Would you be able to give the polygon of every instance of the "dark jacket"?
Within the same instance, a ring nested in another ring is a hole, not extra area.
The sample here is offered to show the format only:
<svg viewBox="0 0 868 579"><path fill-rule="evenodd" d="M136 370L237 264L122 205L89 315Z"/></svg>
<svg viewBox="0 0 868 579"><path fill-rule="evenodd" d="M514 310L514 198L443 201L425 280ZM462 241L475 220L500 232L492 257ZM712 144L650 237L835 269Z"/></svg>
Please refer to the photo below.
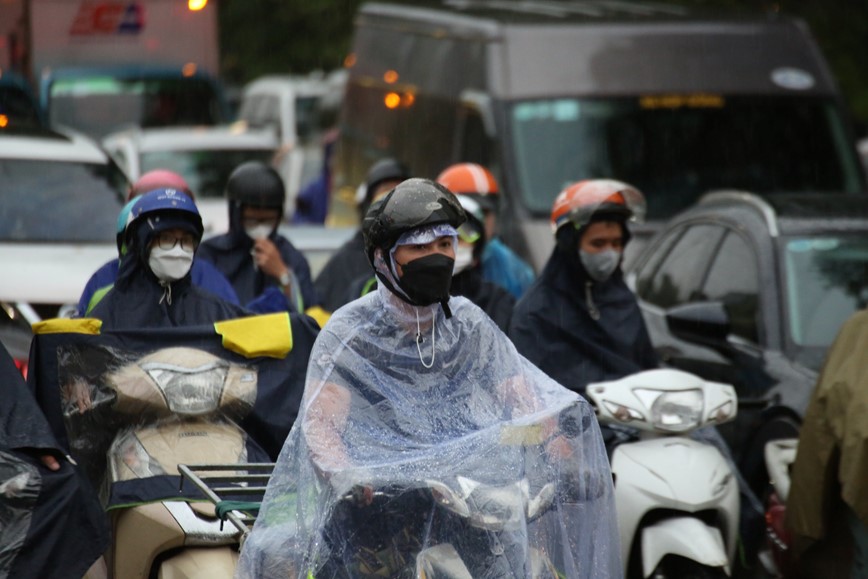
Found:
<svg viewBox="0 0 868 579"><path fill-rule="evenodd" d="M224 300L239 306L239 300L234 290L228 281L210 262L202 260L194 260L191 270L191 278L193 284L206 290ZM112 286L117 278L119 269L119 259L113 259L105 264L93 274L87 283L79 300L78 311L79 316L86 316L90 310L96 305L101 297L90 304L95 295L99 290Z"/></svg>
<svg viewBox="0 0 868 579"><path fill-rule="evenodd" d="M262 294L269 287L279 288L279 280L266 275L255 267L251 253L254 243L252 239L244 233L239 216L230 215L230 232L211 238L202 243L198 250L197 257L208 261L215 265L231 283L241 303L247 305ZM305 310L320 303L313 283L309 265L305 257L284 237L276 233L271 236L283 260L295 275L298 281Z"/></svg>
<svg viewBox="0 0 868 579"><path fill-rule="evenodd" d="M333 312L351 300L348 288L361 277L368 277L373 275L371 265L365 254L363 233L360 229L356 234L340 247L325 265L315 281L316 290L322 302L322 307L328 311ZM353 294L352 300L359 296Z"/></svg>
<svg viewBox="0 0 868 579"><path fill-rule="evenodd" d="M450 291L451 295L464 296L482 309L497 325L504 333L508 331L516 300L512 294L498 285L483 278L482 270L478 267L468 269L453 277Z"/></svg>
<svg viewBox="0 0 868 579"><path fill-rule="evenodd" d="M170 284L171 296L166 292L148 266L142 260L141 253L132 249L122 258L118 277L114 286L92 310L90 316L102 320L104 330L184 326L211 324L217 321L249 315L249 312L238 306L225 301L193 284L190 273L180 280Z"/></svg>
<svg viewBox="0 0 868 579"><path fill-rule="evenodd" d="M0 346L0 382L3 402L0 406L0 485L17 476L18 485L9 485L0 501L3 513L3 523L0 527L0 542L4 556L0 558L0 576L47 579L71 577L81 577L106 549L109 541L108 521L94 492L79 470L64 457L68 452L58 444L48 422L4 347ZM44 454L54 455L60 464L59 471L52 471L43 465L38 457Z"/></svg>
<svg viewBox="0 0 868 579"><path fill-rule="evenodd" d="M557 246L540 276L515 307L509 333L518 351L554 379L568 388L583 394L588 383L619 378L642 370L658 367L658 360L650 341L636 298L624 282L620 267L608 281L600 283L591 280L582 266L577 251L568 252Z"/></svg>

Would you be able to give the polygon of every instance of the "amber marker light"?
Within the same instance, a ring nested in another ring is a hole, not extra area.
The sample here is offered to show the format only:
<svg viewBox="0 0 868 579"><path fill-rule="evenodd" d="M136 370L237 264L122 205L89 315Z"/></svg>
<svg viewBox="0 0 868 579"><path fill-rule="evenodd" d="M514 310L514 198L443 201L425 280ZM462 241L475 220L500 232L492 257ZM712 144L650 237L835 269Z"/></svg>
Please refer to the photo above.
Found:
<svg viewBox="0 0 868 579"><path fill-rule="evenodd" d="M391 92L386 94L384 98L384 102L385 106L389 109L394 109L398 107L401 102L401 98L399 94L394 92Z"/></svg>
<svg viewBox="0 0 868 579"><path fill-rule="evenodd" d="M191 11L199 11L205 8L207 4L208 0L188 0L188 9Z"/></svg>

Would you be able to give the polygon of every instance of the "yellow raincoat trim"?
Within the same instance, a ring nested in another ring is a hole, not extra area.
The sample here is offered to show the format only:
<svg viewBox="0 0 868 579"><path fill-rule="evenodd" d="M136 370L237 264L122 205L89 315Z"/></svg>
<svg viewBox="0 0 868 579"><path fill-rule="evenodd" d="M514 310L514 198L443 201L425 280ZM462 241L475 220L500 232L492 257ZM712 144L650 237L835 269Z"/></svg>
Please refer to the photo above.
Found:
<svg viewBox="0 0 868 579"><path fill-rule="evenodd" d="M101 332L102 321L96 318L53 318L34 323L32 327L33 334L77 333L80 334L99 335Z"/></svg>
<svg viewBox="0 0 868 579"><path fill-rule="evenodd" d="M291 323L288 312L260 315L218 322L214 324L215 331L222 336L222 344L224 348L250 358L263 356L275 358L284 358L292 349L293 345Z"/></svg>

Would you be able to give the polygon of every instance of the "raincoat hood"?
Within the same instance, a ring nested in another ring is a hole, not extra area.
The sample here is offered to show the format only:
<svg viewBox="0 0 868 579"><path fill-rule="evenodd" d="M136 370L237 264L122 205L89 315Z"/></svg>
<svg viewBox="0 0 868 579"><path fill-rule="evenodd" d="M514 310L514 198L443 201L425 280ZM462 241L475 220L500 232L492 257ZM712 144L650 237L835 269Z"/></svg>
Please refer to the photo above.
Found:
<svg viewBox="0 0 868 579"><path fill-rule="evenodd" d="M592 281L582 266L576 250L569 251L557 246L539 278L515 307L509 333L518 350L551 377L572 390L583 393L587 383L616 379L642 370L657 367L658 360L652 346L635 296L626 285L619 267L605 282Z"/></svg>

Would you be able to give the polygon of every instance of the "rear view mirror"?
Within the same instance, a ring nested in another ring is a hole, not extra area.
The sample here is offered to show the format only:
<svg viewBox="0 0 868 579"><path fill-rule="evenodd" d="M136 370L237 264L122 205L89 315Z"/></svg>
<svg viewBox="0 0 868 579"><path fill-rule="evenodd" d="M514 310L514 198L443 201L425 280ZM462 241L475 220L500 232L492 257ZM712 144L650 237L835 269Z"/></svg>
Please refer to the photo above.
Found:
<svg viewBox="0 0 868 579"><path fill-rule="evenodd" d="M693 302L673 307L666 312L666 319L670 332L677 338L688 342L717 348L726 347L728 343L727 338L730 332L730 319L723 303L715 301L707 302Z"/></svg>

